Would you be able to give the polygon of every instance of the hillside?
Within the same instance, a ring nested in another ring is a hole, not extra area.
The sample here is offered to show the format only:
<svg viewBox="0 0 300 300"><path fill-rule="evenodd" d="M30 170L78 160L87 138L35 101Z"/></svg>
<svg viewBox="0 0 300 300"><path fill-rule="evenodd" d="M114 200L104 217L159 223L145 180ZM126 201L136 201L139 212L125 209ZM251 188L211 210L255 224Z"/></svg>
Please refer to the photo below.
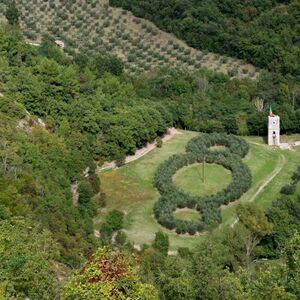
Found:
<svg viewBox="0 0 300 300"><path fill-rule="evenodd" d="M300 204L300 149L283 150L265 145L262 136L266 135L269 105L281 118L281 133L289 140L291 134L300 132L300 102L293 82L278 74L262 71L256 80L232 78L224 74L201 68L191 72L170 67L136 76L128 76L120 59L111 51L85 51L74 56L65 54L48 36L41 37L44 29L32 17L36 7L52 7L51 11L66 19L66 8L78 2L24 1L20 8L39 32L37 47L24 38L19 26L20 19L14 0L10 0L6 20L0 27L0 299L118 300L122 299L143 300L258 299L300 299L300 234L299 210ZM62 20L50 19L46 9L39 16L41 22L63 24ZM105 162L112 162L119 168L97 174ZM81 37L88 40L91 27L81 31ZM92 7L93 3L81 3L85 7ZM298 140L299 135L294 135L291 140ZM134 157L140 157L126 165Z"/></svg>
<svg viewBox="0 0 300 300"><path fill-rule="evenodd" d="M107 0L98 0L84 1L80 0L63 2L64 1L18 0L16 2L20 12L20 23L25 36L32 42L39 42L42 35L47 32L54 38L62 40L65 44L65 51L71 55L80 52L94 54L102 51L116 54L125 64L125 71L131 74L138 74L158 68L171 66L189 70L195 70L203 68L227 74L231 77L246 78L256 78L259 70L251 65L239 60L205 51L197 50L188 46L173 35L160 30L151 22L134 16L131 12L118 8L110 7ZM5 6L3 2L0 6L0 20L5 10Z"/></svg>
<svg viewBox="0 0 300 300"><path fill-rule="evenodd" d="M299 81L300 44L299 39L300 30L299 25L300 21L299 17L300 5L298 0L276 1L269 0L265 1L247 0L213 0L207 1L185 0L151 0L147 1L131 0L110 0L111 5L124 8L133 12L135 16L145 18L152 21L160 28L174 34L185 41L191 46L198 49L216 52L220 54L240 58L261 68L293 77Z"/></svg>

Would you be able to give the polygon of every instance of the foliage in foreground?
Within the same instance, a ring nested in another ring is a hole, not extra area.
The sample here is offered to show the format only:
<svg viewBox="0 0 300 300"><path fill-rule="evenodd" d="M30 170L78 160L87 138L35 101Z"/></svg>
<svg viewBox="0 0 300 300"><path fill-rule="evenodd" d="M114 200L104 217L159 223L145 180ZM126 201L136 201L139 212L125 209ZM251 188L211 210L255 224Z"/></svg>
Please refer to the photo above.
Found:
<svg viewBox="0 0 300 300"><path fill-rule="evenodd" d="M0 299L23 299L27 297L31 299L54 299L58 292L58 284L55 278L53 261L58 259L59 253L59 249L57 243L49 231L44 229L38 224L28 221L23 218L12 218L11 220L0 221Z"/></svg>
<svg viewBox="0 0 300 300"><path fill-rule="evenodd" d="M268 220L262 209L258 208L254 203L249 204L239 205L237 211L240 221L234 228L228 227L204 240L193 250L181 248L177 256L167 256L168 244L168 236L161 232L157 233L152 247L145 247L142 252L136 254L139 258L139 268L136 267L134 255L106 248L100 249L90 256L86 265L71 278L62 291L62 299L114 299L114 295L118 295L121 300L125 293L133 299L163 299L167 300L180 299L198 300L203 299L235 299L239 300L246 299L256 300L271 299L296 299L300 295L298 286L300 261L299 235L296 231L286 240L286 244L279 253L279 260L259 260L261 241L266 237L272 236L272 225ZM141 288L142 292L135 294Z"/></svg>
<svg viewBox="0 0 300 300"><path fill-rule="evenodd" d="M154 284L160 292L160 298L168 300L179 299L199 300L204 299L236 299L240 300L245 299L257 300L270 299L299 299L299 289L296 283L299 277L299 233L293 232L282 250L278 252L279 260L260 260L261 250L261 240L272 235L272 225L268 220L262 209L258 208L254 203L244 204L238 207L238 214L241 219L233 228L225 227L219 232L213 233L209 238L205 239L192 251L181 247L177 256L167 256L155 249L147 248L141 255L142 260L140 274L145 281Z"/></svg>
<svg viewBox="0 0 300 300"><path fill-rule="evenodd" d="M265 255L272 258L277 258L280 252L286 245L287 240L292 238L295 231L300 232L300 197L299 192L300 170L299 166L292 175L290 183L283 186L281 190L281 194L278 199L273 202L271 207L266 211L269 221L273 223L273 234L265 239L264 238L263 244L265 247ZM286 186L293 187L292 192L286 193Z"/></svg>
<svg viewBox="0 0 300 300"><path fill-rule="evenodd" d="M202 73L192 75L167 71L144 78L130 78L120 75L120 66L117 62L113 69L107 66L107 58L102 57L83 59L80 64L65 57L61 51L45 41L40 50L27 45L18 32L0 27L0 90L4 95L0 100L0 222L3 241L1 245L1 278L0 295L10 299L24 297L53 299L57 288L57 277L52 270L52 259L63 262L72 267L76 267L82 263L89 248L95 249L98 242L94 239L92 221L96 209L90 195L100 192L93 159L105 160L131 153L164 132L170 124L210 132L216 130L244 134L261 134L265 131L264 111L257 112L252 100L257 96L263 96L267 103L272 101L281 112L283 132L299 132L299 104L295 95L295 106L290 104L292 99L290 83L287 79L269 74L259 80L257 84L246 81L231 81L225 76ZM213 283L222 281L227 267L236 271L239 266L245 267L244 247L247 241L242 238L251 236L246 227L238 226L236 230L228 232L228 240L221 241L229 247L206 260L204 248L199 248L198 261L203 258L203 263L190 273L186 270L190 265L188 259L175 264L175 258L166 258L166 266L163 258L156 253L150 259L147 277L150 284L155 279L166 299L183 298L193 299L200 295L216 298L224 287ZM274 239L273 256L282 258L278 249L285 249L288 243L284 235L289 227L299 229L298 214L299 199L292 202L285 199L274 206ZM272 268L263 270L265 281L257 273L249 286L254 299L257 294L268 298L277 286L284 293L287 285L278 278L284 268L271 272ZM297 237L289 231L288 239L295 239L288 256L290 261L289 278L297 279ZM70 184L79 181L79 201L77 205L73 205ZM163 243L155 243L165 255L167 243L164 238ZM289 292L295 294L296 283L290 280ZM26 218L26 225L17 224L16 217ZM40 128L38 117L44 118L46 128ZM90 169L87 178L82 174L88 165ZM253 251L250 255L252 261L259 256ZM228 273L235 283L237 273ZM248 277L247 273L241 280L242 287ZM163 268L171 270L169 274L162 272ZM235 285L232 291L241 291ZM224 257L224 253L231 253L230 257ZM200 274L195 279L191 274ZM271 287L264 292L264 286Z"/></svg>
<svg viewBox="0 0 300 300"><path fill-rule="evenodd" d="M157 292L151 284L145 284L141 282L137 274L137 267L133 256L107 248L100 248L92 255L90 257L83 268L71 278L69 282L63 287L62 298L64 300L73 299L88 300L105 300L118 299L147 300L154 300L158 299Z"/></svg>

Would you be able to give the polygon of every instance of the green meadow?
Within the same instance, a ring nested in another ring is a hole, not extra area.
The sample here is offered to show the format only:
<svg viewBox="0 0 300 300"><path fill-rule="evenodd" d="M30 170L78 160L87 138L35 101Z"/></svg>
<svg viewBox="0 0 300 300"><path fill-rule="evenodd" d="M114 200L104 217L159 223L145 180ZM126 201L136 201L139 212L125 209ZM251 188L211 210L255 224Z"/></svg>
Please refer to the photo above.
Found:
<svg viewBox="0 0 300 300"><path fill-rule="evenodd" d="M187 142L200 133L186 131L181 131L171 140L164 143L162 148L157 148L138 160L118 169L106 171L100 174L102 189L106 195L106 207L100 210L95 221L96 230L108 211L112 209L117 209L125 212L125 230L128 237L134 244L141 245L152 242L155 232L161 230L168 233L170 241L170 249L175 250L179 247L195 247L207 234L195 236L179 235L160 226L154 219L152 210L154 204L159 198L159 194L153 186L153 178L156 168L165 160L172 155L178 153L183 153ZM219 227L230 225L236 220L235 209L239 202L255 201L261 207L266 208L278 197L281 186L289 181L290 176L300 160L300 149L291 151L275 149L267 146L262 138L252 137L245 137L250 144L250 150L244 161L250 169L253 177L250 189L238 200L222 208L222 223ZM204 164L204 182L202 164L193 164L178 171L173 178L175 184L189 193L200 195L214 193L226 187L232 178L230 172L219 165L209 164ZM195 218L197 215L191 210L177 210L176 217L183 219Z"/></svg>

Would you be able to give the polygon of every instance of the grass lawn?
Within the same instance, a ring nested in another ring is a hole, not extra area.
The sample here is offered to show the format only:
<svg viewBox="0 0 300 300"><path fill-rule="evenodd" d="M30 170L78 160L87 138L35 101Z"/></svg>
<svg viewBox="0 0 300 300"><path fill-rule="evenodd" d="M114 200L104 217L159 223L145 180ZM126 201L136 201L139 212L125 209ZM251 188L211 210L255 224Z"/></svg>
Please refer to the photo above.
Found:
<svg viewBox="0 0 300 300"><path fill-rule="evenodd" d="M295 134L291 135L282 135L280 138L281 142L285 143L289 142L291 143L296 141L300 141L300 134Z"/></svg>
<svg viewBox="0 0 300 300"><path fill-rule="evenodd" d="M156 231L161 230L169 234L170 240L170 249L174 250L180 247L195 247L203 238L203 236L180 236L161 227L154 219L152 213L153 205L159 199L159 194L153 186L153 176L158 165L175 153L181 153L185 151L185 146L188 141L199 133L185 131L181 131L182 134L176 136L171 140L165 143L162 148L153 150L148 154L140 159L121 168L100 173L101 187L107 198L107 205L105 209L99 210L99 214L95 220L95 228L99 227L99 225L108 211L114 208L126 212L125 222L126 232L130 240L139 245L152 242ZM250 144L250 151L244 160L252 172L253 180L251 187L239 200L222 209L223 222L221 226L231 224L235 219L235 207L237 202L244 201L249 201L262 184L279 165L284 165L282 169L276 177L260 193L255 200L260 206L265 207L269 206L273 200L277 198L280 189L283 184L290 181L290 177L293 171L300 162L300 148L296 151L291 151L275 150L263 144L263 139L250 137L246 138ZM196 177L191 176L193 180L190 180L191 186L185 187L189 189L201 183ZM180 172L193 172L191 167L186 170ZM217 178L218 187L220 182ZM189 212L191 218L193 213ZM230 174L225 175L230 178ZM214 182L211 180L206 182Z"/></svg>
<svg viewBox="0 0 300 300"><path fill-rule="evenodd" d="M273 196L279 194L280 190L283 185L291 182L291 177L293 173L300 164L300 149L299 147L294 151L280 151L280 153L285 160L285 164L283 169L265 189L258 196L255 201L257 204L263 208L270 206L275 197Z"/></svg>
<svg viewBox="0 0 300 300"><path fill-rule="evenodd" d="M202 172L203 164L196 163L185 167L176 172L173 178L175 184L180 188L189 193L193 195L210 195L222 190L230 183L231 179L231 172L220 165L214 164L208 164L208 163L204 165L204 183L202 178L203 176Z"/></svg>
<svg viewBox="0 0 300 300"><path fill-rule="evenodd" d="M177 209L174 214L175 214L175 217L181 220L198 220L200 218L200 214L196 210L185 208L181 209Z"/></svg>
<svg viewBox="0 0 300 300"><path fill-rule="evenodd" d="M235 213L236 205L241 202L245 202L250 200L255 193L259 188L262 183L276 167L280 162L281 157L279 151L275 150L263 145L251 144L251 139L247 139L250 144L250 150L244 161L247 164L251 171L252 177L252 183L250 188L239 200L234 202L222 209L222 217L223 221L222 225L228 225L232 223L236 218Z"/></svg>

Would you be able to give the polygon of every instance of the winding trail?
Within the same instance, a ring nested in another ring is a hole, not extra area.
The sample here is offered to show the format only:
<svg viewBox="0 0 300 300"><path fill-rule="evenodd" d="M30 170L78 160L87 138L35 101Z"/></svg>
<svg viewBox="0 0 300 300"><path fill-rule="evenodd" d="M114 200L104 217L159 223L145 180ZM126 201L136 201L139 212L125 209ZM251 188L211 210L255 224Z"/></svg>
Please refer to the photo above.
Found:
<svg viewBox="0 0 300 300"><path fill-rule="evenodd" d="M125 164L127 164L136 160L144 156L154 149L156 148L156 141L149 143L144 147L140 149L138 149L134 155L127 156L125 160ZM162 142L166 142L171 139L176 135L179 134L183 134L177 130L177 129L173 127L168 129L166 133L162 138ZM99 173L106 170L113 169L117 167L115 161L111 161L113 162L105 162L102 166L97 168L97 173Z"/></svg>
<svg viewBox="0 0 300 300"><path fill-rule="evenodd" d="M279 163L270 175L264 180L263 180L261 184L257 190L247 202L253 202L257 197L263 190L266 186L268 186L271 181L280 173L286 162L286 158L285 156L281 154L280 157L280 161ZM235 226L238 221L238 218L236 218L230 226L233 227Z"/></svg>

